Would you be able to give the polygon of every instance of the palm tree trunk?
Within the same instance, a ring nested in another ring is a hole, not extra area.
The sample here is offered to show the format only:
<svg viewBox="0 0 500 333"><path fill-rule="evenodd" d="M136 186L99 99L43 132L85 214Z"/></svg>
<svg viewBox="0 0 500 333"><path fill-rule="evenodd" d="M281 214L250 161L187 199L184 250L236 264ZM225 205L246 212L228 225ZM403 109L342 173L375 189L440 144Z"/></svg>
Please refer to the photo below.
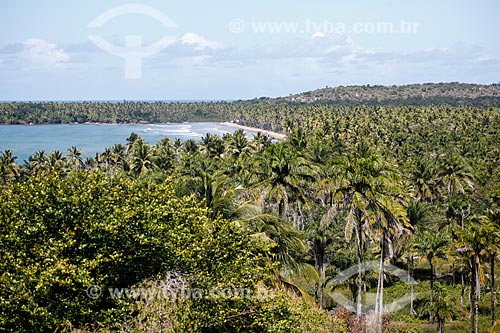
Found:
<svg viewBox="0 0 500 333"><path fill-rule="evenodd" d="M465 285L465 279L463 269L463 267L462 266L460 271L461 279L461 294L460 301L462 306L464 305L464 301Z"/></svg>
<svg viewBox="0 0 500 333"><path fill-rule="evenodd" d="M456 283L456 276L455 263L453 263L452 266L452 286L455 287Z"/></svg>
<svg viewBox="0 0 500 333"><path fill-rule="evenodd" d="M442 318L438 317L438 333L444 333L444 320Z"/></svg>
<svg viewBox="0 0 500 333"><path fill-rule="evenodd" d="M475 275L476 291L478 301L481 295L480 284L480 276L479 272L480 266L480 257L478 253L475 256L475 265L476 273Z"/></svg>
<svg viewBox="0 0 500 333"><path fill-rule="evenodd" d="M363 287L362 274L363 269L362 268L363 249L362 248L362 227L360 218L358 217L357 225L356 229L357 241L357 246L358 268L358 288L357 292L356 311L356 318L359 319L362 313L362 291Z"/></svg>
<svg viewBox="0 0 500 333"><path fill-rule="evenodd" d="M434 280L434 267L432 263L432 259L429 259L430 265L430 271L431 269L430 278L430 303L433 303L433 298ZM431 312L429 320L432 323L434 319L432 314Z"/></svg>
<svg viewBox="0 0 500 333"><path fill-rule="evenodd" d="M324 290L326 275L326 265L324 261L322 260L321 264L320 277L319 296L319 307L321 311L323 309L324 297Z"/></svg>
<svg viewBox="0 0 500 333"><path fill-rule="evenodd" d="M376 329L377 333L382 333L382 322L384 306L383 300L384 284L384 262L385 234L385 230L386 229L382 228L382 234L380 247L381 249L381 253L379 271L377 291L376 300L375 310L376 318Z"/></svg>
<svg viewBox="0 0 500 333"><path fill-rule="evenodd" d="M315 288L314 297L315 301L320 307L321 309L321 305L319 301L319 290L321 283L321 276L319 282L315 284ZM319 255L316 250L315 252L314 250L314 260L316 269L320 270L320 260Z"/></svg>
<svg viewBox="0 0 500 333"><path fill-rule="evenodd" d="M471 329L471 333L476 333L475 316L475 306L476 308L475 300L475 298L476 300L474 288L475 290L475 276L474 276L476 271L475 268L475 260L473 256L472 255L469 259L470 267L471 267L470 280L469 295L470 303L470 309Z"/></svg>
<svg viewBox="0 0 500 333"><path fill-rule="evenodd" d="M491 289L490 293L491 311L491 325L492 327L495 323L495 269L495 254L490 255L490 267L491 283L490 285Z"/></svg>
<svg viewBox="0 0 500 333"><path fill-rule="evenodd" d="M407 267L408 273L407 272L408 277L407 282L410 283L411 292L410 301L410 315L413 316L414 316L415 313L414 308L414 290L413 281L409 280L413 277L412 273L412 269L413 257L411 254L409 258L408 256L408 269Z"/></svg>
<svg viewBox="0 0 500 333"><path fill-rule="evenodd" d="M479 333L478 332L479 311L478 313L479 304L478 306L480 295L480 284L479 267L480 263L478 254L475 254L474 258L475 262L475 283L476 283L474 296L475 300L474 314L475 316L475 333Z"/></svg>

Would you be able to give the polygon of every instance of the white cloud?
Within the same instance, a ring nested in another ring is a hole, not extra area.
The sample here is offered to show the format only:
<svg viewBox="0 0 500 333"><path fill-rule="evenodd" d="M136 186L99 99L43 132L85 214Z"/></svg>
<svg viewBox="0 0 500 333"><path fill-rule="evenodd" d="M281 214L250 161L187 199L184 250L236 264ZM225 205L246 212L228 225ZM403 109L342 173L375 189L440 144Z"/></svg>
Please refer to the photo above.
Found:
<svg viewBox="0 0 500 333"><path fill-rule="evenodd" d="M271 84L284 83L291 85L295 82L319 82L318 86L325 84L363 84L367 83L390 84L429 81L474 81L483 82L489 79L480 79L481 68L489 68L490 73L499 73L499 59L486 54L485 50L475 46L461 44L412 52L365 48L347 35L331 34L304 36L286 42L252 46L246 48L226 47L219 43L211 42L199 35L191 33L183 36L163 51L161 56L150 60L148 68L175 70L179 68L188 71L190 67L212 71L217 75L237 76L243 80L255 80L251 77L246 78L240 73L252 73Z"/></svg>
<svg viewBox="0 0 500 333"><path fill-rule="evenodd" d="M197 50L208 49L222 49L223 45L222 44L218 42L210 41L199 35L194 33L186 33L178 40L183 44L185 44L193 46L194 50L199 51Z"/></svg>
<svg viewBox="0 0 500 333"><path fill-rule="evenodd" d="M70 55L55 44L41 39L36 39L32 38L20 43L12 44L4 46L0 51L0 59L5 67L12 69L30 70L37 69L48 69L70 61Z"/></svg>
<svg viewBox="0 0 500 333"><path fill-rule="evenodd" d="M325 36L325 34L321 32L315 32L311 37L312 39L317 38L324 38Z"/></svg>
<svg viewBox="0 0 500 333"><path fill-rule="evenodd" d="M67 62L70 56L61 49L57 48L57 45L46 41L41 39L29 39L22 43L25 46L23 50L20 54L20 57L28 61L35 63L54 64L63 62Z"/></svg>

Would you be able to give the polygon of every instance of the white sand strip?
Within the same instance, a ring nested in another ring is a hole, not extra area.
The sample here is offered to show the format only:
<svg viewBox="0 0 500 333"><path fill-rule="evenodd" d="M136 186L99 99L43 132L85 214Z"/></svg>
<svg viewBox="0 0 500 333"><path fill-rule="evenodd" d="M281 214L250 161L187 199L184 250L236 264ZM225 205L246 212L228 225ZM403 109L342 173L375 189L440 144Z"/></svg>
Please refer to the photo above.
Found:
<svg viewBox="0 0 500 333"><path fill-rule="evenodd" d="M287 136L284 134L279 133L267 130L265 130L253 127L245 126L234 123L228 122L225 122L220 124L226 126L230 127L237 128L249 131L257 132L261 132L268 135L273 138L280 141L284 140Z"/></svg>

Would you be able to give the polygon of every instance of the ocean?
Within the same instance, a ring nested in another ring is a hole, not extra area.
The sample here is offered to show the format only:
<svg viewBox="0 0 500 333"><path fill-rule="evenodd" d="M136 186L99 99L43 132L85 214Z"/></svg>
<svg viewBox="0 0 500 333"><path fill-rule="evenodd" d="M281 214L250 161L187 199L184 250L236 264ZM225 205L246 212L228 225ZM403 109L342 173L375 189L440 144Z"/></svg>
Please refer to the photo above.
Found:
<svg viewBox="0 0 500 333"><path fill-rule="evenodd" d="M152 145L166 137L173 139L179 138L184 141L189 139L200 140L206 133L215 134L221 136L225 133L232 133L238 129L216 123L208 122L194 123L158 124L71 124L49 125L0 125L0 151L10 149L17 158L17 163L21 164L37 151L44 150L47 154L55 150L59 150L63 154L67 153L68 148L74 146L82 150L85 157L95 157L95 153L102 153L105 149L118 143L127 144L126 140L133 131ZM248 137L253 136L254 132L246 131Z"/></svg>

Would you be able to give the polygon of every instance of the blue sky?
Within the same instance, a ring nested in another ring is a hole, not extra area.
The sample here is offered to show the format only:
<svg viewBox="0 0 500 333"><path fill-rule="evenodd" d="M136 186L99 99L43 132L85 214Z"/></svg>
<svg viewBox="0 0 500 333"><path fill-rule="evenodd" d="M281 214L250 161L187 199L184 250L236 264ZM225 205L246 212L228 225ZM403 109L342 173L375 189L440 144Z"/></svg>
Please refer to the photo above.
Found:
<svg viewBox="0 0 500 333"><path fill-rule="evenodd" d="M500 2L493 0L461 1L418 1L374 0L343 1L321 0L308 1L280 0L269 1L258 0L241 3L234 1L123 1L4 0L0 5L0 100L67 100L142 99L182 100L205 99L244 99L265 96L281 96L328 86L363 84L398 84L453 81L497 84L500 80L500 46L498 42ZM88 36L99 36L111 44L122 48L120 55L114 55L94 43ZM132 35L141 37L140 50L134 50L125 41ZM160 48L145 56L142 49L161 41ZM109 15L97 26L88 25L108 11ZM134 53L136 61L135 66L130 59ZM173 25L165 25L167 18Z"/></svg>

